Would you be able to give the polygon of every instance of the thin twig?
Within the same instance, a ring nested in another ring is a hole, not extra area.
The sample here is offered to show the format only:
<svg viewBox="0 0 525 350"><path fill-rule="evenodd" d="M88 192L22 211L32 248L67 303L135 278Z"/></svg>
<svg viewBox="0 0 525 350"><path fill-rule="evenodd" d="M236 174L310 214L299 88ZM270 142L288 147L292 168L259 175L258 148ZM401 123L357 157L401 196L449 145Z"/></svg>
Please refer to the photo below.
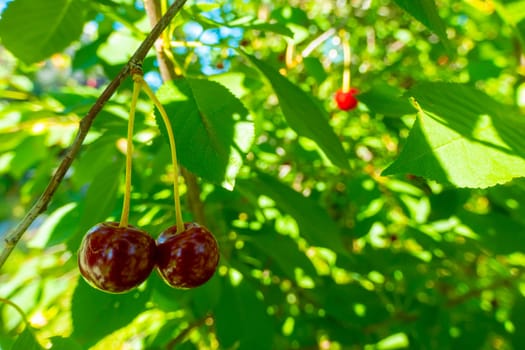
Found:
<svg viewBox="0 0 525 350"><path fill-rule="evenodd" d="M186 0L175 0L166 13L158 22L127 63L105 89L79 124L77 135L49 182L46 188L42 194L20 222L9 232L5 236L0 243L0 268L2 267L12 251L27 229L41 213L45 211L55 192L79 151L82 144L94 120L105 104L113 95L124 80L135 67L140 67L146 55L162 32L168 25L176 14L180 11Z"/></svg>

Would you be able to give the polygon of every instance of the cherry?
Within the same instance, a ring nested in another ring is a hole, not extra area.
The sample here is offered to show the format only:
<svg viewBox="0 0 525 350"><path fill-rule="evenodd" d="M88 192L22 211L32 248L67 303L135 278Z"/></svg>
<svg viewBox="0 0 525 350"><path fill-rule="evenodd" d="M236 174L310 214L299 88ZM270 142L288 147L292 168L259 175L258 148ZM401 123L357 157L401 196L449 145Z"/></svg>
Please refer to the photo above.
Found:
<svg viewBox="0 0 525 350"><path fill-rule="evenodd" d="M355 96L359 91L355 88L351 88L348 92L343 92L341 88L336 92L335 96L335 100L339 108L340 109L345 111L353 109L357 106L358 102L357 98Z"/></svg>
<svg viewBox="0 0 525 350"><path fill-rule="evenodd" d="M133 226L121 227L115 222L103 222L92 227L83 238L78 254L78 263L81 274L90 285L100 290L112 293L121 293L126 292L139 285L149 276L156 263L156 249L155 240L147 233Z"/></svg>
<svg viewBox="0 0 525 350"><path fill-rule="evenodd" d="M177 288L192 288L200 286L209 280L213 275L216 270L219 259L219 251L217 242L214 237L208 229L196 223L184 223L184 231L177 233L177 227L173 226L163 231L157 239L157 247L158 255L157 268L159 273L165 282L171 286Z"/></svg>

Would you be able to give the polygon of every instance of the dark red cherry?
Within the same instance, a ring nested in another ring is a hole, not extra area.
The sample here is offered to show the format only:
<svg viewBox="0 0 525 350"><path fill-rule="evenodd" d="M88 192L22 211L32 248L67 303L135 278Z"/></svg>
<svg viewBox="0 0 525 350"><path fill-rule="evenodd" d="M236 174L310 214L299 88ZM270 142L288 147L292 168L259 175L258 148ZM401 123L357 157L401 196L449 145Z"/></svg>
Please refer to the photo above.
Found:
<svg viewBox="0 0 525 350"><path fill-rule="evenodd" d="M340 109L345 111L353 109L357 106L358 102L357 98L354 96L359 93L357 92L359 91L355 88L351 88L348 92L343 92L341 88L336 92L335 96L335 100L339 108Z"/></svg>
<svg viewBox="0 0 525 350"><path fill-rule="evenodd" d="M156 247L155 240L147 233L133 226L119 227L119 223L113 222L103 222L92 227L83 238L78 254L78 263L81 274L90 285L100 290L112 293L121 293L126 292L139 285L149 276L156 263Z"/></svg>
<svg viewBox="0 0 525 350"><path fill-rule="evenodd" d="M161 233L157 240L157 250L158 254L157 267L159 273L166 283L175 288L192 288L200 286L209 280L215 272L219 261L219 251L217 242L214 237L208 229L196 223L184 223L185 230L176 234L177 226L172 226Z"/></svg>

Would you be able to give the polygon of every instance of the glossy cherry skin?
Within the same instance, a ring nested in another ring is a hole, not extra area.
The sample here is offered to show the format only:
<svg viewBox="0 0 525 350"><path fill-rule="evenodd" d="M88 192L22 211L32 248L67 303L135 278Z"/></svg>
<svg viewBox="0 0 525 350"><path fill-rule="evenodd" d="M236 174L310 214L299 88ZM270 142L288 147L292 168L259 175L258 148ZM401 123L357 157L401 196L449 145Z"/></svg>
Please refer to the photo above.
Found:
<svg viewBox="0 0 525 350"><path fill-rule="evenodd" d="M339 109L346 111L349 110L353 109L357 106L358 102L358 101L355 95L358 94L358 90L354 88L351 88L348 92L344 92L340 89L336 92L335 96L335 100Z"/></svg>
<svg viewBox="0 0 525 350"><path fill-rule="evenodd" d="M88 283L94 287L103 291L113 293L124 293L136 287L146 280L156 264L156 247L155 240L147 233L133 226L119 227L119 223L113 222L104 222L96 225L87 232L82 241L78 254L78 263L81 274Z"/></svg>
<svg viewBox="0 0 525 350"><path fill-rule="evenodd" d="M216 271L219 260L219 251L217 242L214 237L208 229L196 223L184 223L185 230L176 234L177 226L172 226L161 233L157 239L157 250L158 254L157 267L159 273L165 282L171 286L177 288L192 288L200 286L209 280Z"/></svg>

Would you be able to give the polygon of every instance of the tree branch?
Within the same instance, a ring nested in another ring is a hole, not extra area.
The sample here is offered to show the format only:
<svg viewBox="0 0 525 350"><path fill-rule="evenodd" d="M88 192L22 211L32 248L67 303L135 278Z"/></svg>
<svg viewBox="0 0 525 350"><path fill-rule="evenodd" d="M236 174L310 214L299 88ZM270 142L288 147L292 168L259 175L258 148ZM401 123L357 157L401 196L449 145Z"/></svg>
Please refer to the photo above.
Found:
<svg viewBox="0 0 525 350"><path fill-rule="evenodd" d="M192 172L181 166L181 174L185 181L187 189L187 198L189 207L194 219L202 225L206 226L206 218L204 212L204 206L199 194L201 193L197 178ZM158 61L162 79L165 81L169 81L178 78L174 65L167 53L170 47L170 43L159 40L155 46ZM152 26L156 24L160 16L160 4L159 0L145 0L144 2L147 15Z"/></svg>
<svg viewBox="0 0 525 350"><path fill-rule="evenodd" d="M158 22L127 63L105 89L79 124L78 132L75 139L63 158L47 186L42 194L20 222L9 232L5 236L0 243L0 268L2 267L12 251L27 229L41 213L45 211L48 205L67 171L78 153L83 142L93 122L105 104L113 95L126 77L135 69L140 67L146 55L162 32L168 25L176 14L180 11L186 0L175 0L166 13Z"/></svg>

